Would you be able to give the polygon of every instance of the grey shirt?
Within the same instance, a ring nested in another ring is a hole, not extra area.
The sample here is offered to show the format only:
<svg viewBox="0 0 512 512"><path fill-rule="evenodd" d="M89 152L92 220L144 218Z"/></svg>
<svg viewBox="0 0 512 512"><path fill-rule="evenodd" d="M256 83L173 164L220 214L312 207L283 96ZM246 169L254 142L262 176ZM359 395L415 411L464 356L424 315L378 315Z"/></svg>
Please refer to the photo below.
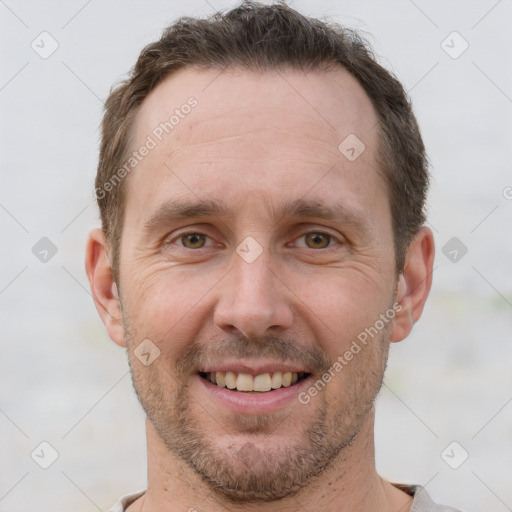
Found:
<svg viewBox="0 0 512 512"><path fill-rule="evenodd" d="M456 509L450 507L437 504L432 500L424 488L418 485L412 485L392 484L406 493L414 497L412 506L409 512L461 512ZM145 491L141 491L136 493L123 496L117 502L109 512L124 512L128 506L145 493Z"/></svg>

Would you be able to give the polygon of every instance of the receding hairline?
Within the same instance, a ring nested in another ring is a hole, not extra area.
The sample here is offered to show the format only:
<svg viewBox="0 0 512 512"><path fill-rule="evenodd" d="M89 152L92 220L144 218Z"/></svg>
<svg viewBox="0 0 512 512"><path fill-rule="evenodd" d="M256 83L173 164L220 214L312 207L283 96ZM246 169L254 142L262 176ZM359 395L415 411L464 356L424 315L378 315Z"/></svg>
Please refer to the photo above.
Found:
<svg viewBox="0 0 512 512"><path fill-rule="evenodd" d="M384 171L392 206L393 227L397 252L397 268L403 268L405 249L425 218L425 198L429 183L428 164L421 135L406 92L396 77L378 63L370 44L353 28L306 16L286 5L280 4L267 5L249 1L226 12L218 12L206 18L181 17L166 28L160 39L144 47L128 78L111 91L104 116L100 157L96 182L100 188L133 145L127 141L132 132L134 116L148 95L164 80L185 68L199 68L208 69L238 66L245 69L316 69L333 66L344 68L359 82L376 110L378 119L377 150L379 171ZM110 195L97 196L103 227L107 237L112 236L114 255L118 254L123 205L123 183Z"/></svg>
<svg viewBox="0 0 512 512"><path fill-rule="evenodd" d="M381 157L383 139L379 129L380 119L371 98L356 76L341 63L333 61L327 61L317 65L305 68L291 63L278 66L269 66L263 70L243 67L235 64L226 66L221 66L216 64L208 65L185 65L167 74L151 91L143 100L132 117L128 134L128 142L127 156L134 150L140 136L144 137L147 133L138 133L136 129L139 125L141 112L147 101L161 85L172 80L178 80L184 75L191 74L195 76L202 73L208 74L214 78L225 72L229 73L233 72L237 77L242 74L263 76L267 73L288 72L300 75L311 73L340 73L355 84L367 102L375 121L369 131L375 139L375 143L372 168L379 178L385 178L385 173ZM127 203L126 196L129 187L126 181L133 178L126 176L119 191L124 197L122 203L123 207L119 214L120 225L118 235L122 238ZM388 189L387 194L390 201L390 193ZM291 94L298 94L291 90ZM207 80L207 84L212 82Z"/></svg>
<svg viewBox="0 0 512 512"><path fill-rule="evenodd" d="M341 63L333 60L316 63L307 63L303 66L295 63L286 63L277 65L267 64L263 69L252 67L249 63L246 67L236 63L221 65L217 63L207 64L185 64L164 76L152 89L134 111L129 124L128 135L127 155L134 150L137 142L137 136L146 136L147 132L137 132L141 124L140 116L142 112L146 113L147 106L161 90L162 86L171 82L176 83L180 80L196 80L198 76L205 74L204 83L199 86L194 83L195 90L188 90L174 101L173 107L178 108L191 96L202 93L207 89L215 86L216 79L223 75L232 75L233 79L243 75L261 77L274 75L274 78L280 78L286 82L284 75L289 74L297 76L319 75L323 73L329 76L339 76L355 85L368 105L375 119L374 128L379 121L379 114L370 96L358 78ZM336 130L333 124L320 116L314 105L302 95L306 112L309 108L312 115L317 117L328 128ZM334 94L342 94L341 89L344 85L338 79L325 82L338 87L338 91L332 90ZM301 96L300 92L294 89L294 85L289 82L290 94Z"/></svg>

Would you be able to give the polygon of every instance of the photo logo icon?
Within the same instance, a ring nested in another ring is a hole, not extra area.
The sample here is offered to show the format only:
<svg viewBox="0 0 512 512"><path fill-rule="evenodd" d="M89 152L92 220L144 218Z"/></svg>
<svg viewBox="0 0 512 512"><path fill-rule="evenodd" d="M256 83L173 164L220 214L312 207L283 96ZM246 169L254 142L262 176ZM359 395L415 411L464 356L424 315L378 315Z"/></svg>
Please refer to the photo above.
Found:
<svg viewBox="0 0 512 512"><path fill-rule="evenodd" d="M458 263L465 255L468 251L468 247L457 237L452 237L442 248L442 253L453 263Z"/></svg>
<svg viewBox="0 0 512 512"><path fill-rule="evenodd" d="M239 255L245 262L249 264L253 262L262 254L263 250L262 246L252 237L248 236L237 246L236 251Z"/></svg>
<svg viewBox="0 0 512 512"><path fill-rule="evenodd" d="M45 60L49 58L58 48L59 44L55 38L49 33L43 30L31 43L31 47L35 53L39 55L39 57Z"/></svg>
<svg viewBox="0 0 512 512"><path fill-rule="evenodd" d="M32 253L43 263L47 263L57 254L58 250L57 246L47 237L42 237L32 248Z"/></svg>
<svg viewBox="0 0 512 512"><path fill-rule="evenodd" d="M145 339L135 348L134 353L135 357L143 364L146 366L150 366L160 355L160 349L149 339Z"/></svg>
<svg viewBox="0 0 512 512"><path fill-rule="evenodd" d="M354 134L350 134L339 144L338 149L349 161L353 162L365 151L366 147L364 143Z"/></svg>
<svg viewBox="0 0 512 512"><path fill-rule="evenodd" d="M447 465L453 469L457 469L469 458L469 454L461 444L456 441L452 441L441 453L441 457Z"/></svg>
<svg viewBox="0 0 512 512"><path fill-rule="evenodd" d="M32 451L31 456L35 463L43 469L47 469L59 458L59 454L55 448L47 441L43 441Z"/></svg>
<svg viewBox="0 0 512 512"><path fill-rule="evenodd" d="M441 43L441 47L453 60L457 59L469 48L469 44L466 39L464 39L462 35L456 31L452 31Z"/></svg>

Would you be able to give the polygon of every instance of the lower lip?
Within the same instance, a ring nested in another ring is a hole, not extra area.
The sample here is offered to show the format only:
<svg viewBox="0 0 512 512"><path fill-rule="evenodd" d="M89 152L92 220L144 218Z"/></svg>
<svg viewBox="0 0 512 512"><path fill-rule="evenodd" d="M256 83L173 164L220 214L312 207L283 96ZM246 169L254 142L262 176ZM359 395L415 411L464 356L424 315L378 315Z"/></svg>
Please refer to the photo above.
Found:
<svg viewBox="0 0 512 512"><path fill-rule="evenodd" d="M298 402L298 396L301 391L308 387L311 374L309 376L288 387L284 387L267 392L260 393L256 392L248 393L235 391L215 385L200 376L198 377L207 391L209 392L215 401L234 412L247 414L266 413L278 410L295 400Z"/></svg>

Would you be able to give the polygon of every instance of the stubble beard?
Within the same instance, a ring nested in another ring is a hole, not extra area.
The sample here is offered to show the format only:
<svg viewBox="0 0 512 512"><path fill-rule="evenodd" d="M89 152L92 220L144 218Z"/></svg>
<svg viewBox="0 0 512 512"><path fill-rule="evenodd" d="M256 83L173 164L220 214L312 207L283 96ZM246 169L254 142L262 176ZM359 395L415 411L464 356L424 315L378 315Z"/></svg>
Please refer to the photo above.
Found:
<svg viewBox="0 0 512 512"><path fill-rule="evenodd" d="M133 358L131 329L126 321L125 330L133 385L139 400L149 419L168 450L180 458L199 475L212 491L232 503L253 503L274 501L295 494L309 484L312 480L341 459L358 434L364 421L372 410L375 399L382 385L389 347L389 328L384 329L365 349L366 355L357 368L352 366L350 379L344 380L343 403L339 400L333 413L332 397L329 402L325 393L319 393L305 408L314 403L317 409L307 425L298 426L296 421L290 424L280 412L268 415L234 417L232 424L236 433L242 433L248 440L242 444L234 442L233 447L219 448L206 429L194 416L191 407L193 400L189 395L185 375L180 375L179 365L172 374L168 369L158 372L156 363L145 369ZM265 436L269 436L276 429L280 429L280 435L288 427L294 428L295 442L271 451L264 448ZM216 421L206 414L206 423ZM315 378L320 377L327 368L324 368ZM298 437L297 429L303 429ZM281 343L276 337L274 343ZM282 351L287 351L283 344Z"/></svg>

